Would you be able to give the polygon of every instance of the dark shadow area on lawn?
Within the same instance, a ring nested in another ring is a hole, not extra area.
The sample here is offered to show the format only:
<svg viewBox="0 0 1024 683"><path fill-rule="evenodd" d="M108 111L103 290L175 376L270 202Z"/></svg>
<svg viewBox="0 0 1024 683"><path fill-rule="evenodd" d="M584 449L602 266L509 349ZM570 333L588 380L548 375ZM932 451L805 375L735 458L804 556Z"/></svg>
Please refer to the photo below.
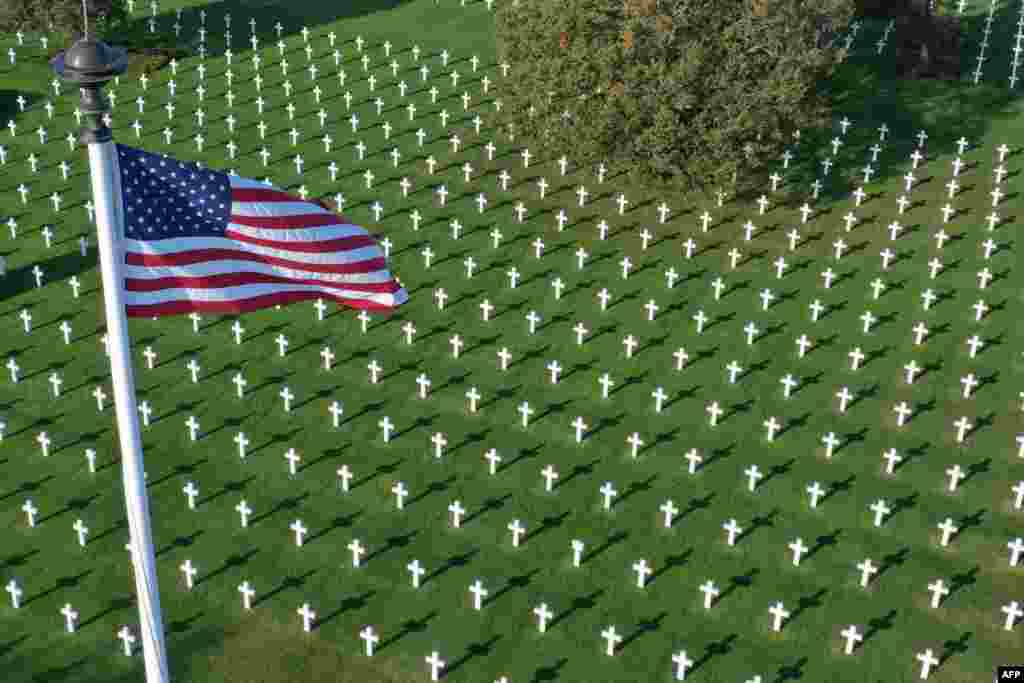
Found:
<svg viewBox="0 0 1024 683"><path fill-rule="evenodd" d="M185 9L181 16L181 37L175 38L173 26L176 20L176 11L159 11L156 17L156 34L149 33L149 5L143 2L144 12L137 7L135 16L120 34L124 37L116 43L136 48L157 46L185 48L198 55L200 19L200 8L205 10L207 57L220 57L225 51L224 31L226 27L225 16L231 15L232 49L236 55L251 51L249 40L252 31L249 21L253 17L260 48L275 46L279 39L275 26L279 21L281 26L280 39L287 43L285 55L301 49L301 32L304 26L310 30L310 42L327 43L326 32L317 28L339 21L391 10L407 4L413 0L348 0L344 2L321 2L314 0L226 0ZM339 33L335 45L349 60L353 51L345 48L356 36ZM368 38L363 48L376 45L377 41ZM402 46L393 51L392 55L406 47Z"/></svg>
<svg viewBox="0 0 1024 683"><path fill-rule="evenodd" d="M63 282L72 276L81 274L97 267L98 263L95 249L91 249L87 257L82 257L76 245L73 251L41 261L34 261L29 264L9 269L6 275L0 279L0 301L11 299L30 290L36 289L35 279L32 269L37 265L43 270L43 288L52 283ZM0 252L0 255L7 256L15 252Z"/></svg>
<svg viewBox="0 0 1024 683"><path fill-rule="evenodd" d="M821 160L832 155L831 138L842 137L843 144L833 159L841 169L841 178L833 169L823 181L819 205L844 198L863 181L864 149L878 142L883 148L869 184L875 187L903 174L909 166L908 156L917 146L916 132L924 129L928 136L922 151L928 155L916 175L923 178L935 170L934 160L936 156L957 155L956 140L963 136L973 145L987 136L993 120L1016 117L1012 106L1021 96L1009 88L1010 64L1005 61L987 61L980 84L973 84L973 69L988 12L958 17L961 28L962 75L959 81L934 79L911 80L898 78L892 36L884 54L879 57L875 44L887 22L866 19L851 54L828 83L821 84L823 91L831 95L834 119L841 119L845 113L853 122L846 135L839 137L840 128L803 131L800 142L793 148L797 158L784 173L786 189L800 196L812 194L811 182L822 174ZM991 45L1012 45L1016 25L1013 8L1004 5L996 11L989 40ZM768 173L779 164L769 164L753 187L766 187ZM977 149L969 146L962 158L969 163L978 157ZM884 122L890 130L884 142L879 142L879 127ZM870 119L864 119L862 112L870 112Z"/></svg>
<svg viewBox="0 0 1024 683"><path fill-rule="evenodd" d="M89 655L68 661L55 655L51 648L44 650L48 642L44 639L33 639L31 635L11 636L0 644L0 665L6 673L17 672L17 677L4 680L30 681L34 683L55 683L73 680L102 680L108 683L133 683L145 678L140 646L136 644L136 651L130 670L115 673L111 671L109 658L105 656ZM175 623L183 627L173 633L169 628L166 635L171 680L195 680L198 673L193 671L193 667L205 661L201 654L205 652L219 652L223 641L223 629L206 625L198 628L202 613L193 614ZM124 602L112 603L113 611L123 608Z"/></svg>
<svg viewBox="0 0 1024 683"><path fill-rule="evenodd" d="M12 90L8 89L0 89L0 119L6 127L6 122L12 119L16 120L21 113L17 99L19 95L24 97L24 101L26 112L37 100L41 99L37 94L25 91Z"/></svg>

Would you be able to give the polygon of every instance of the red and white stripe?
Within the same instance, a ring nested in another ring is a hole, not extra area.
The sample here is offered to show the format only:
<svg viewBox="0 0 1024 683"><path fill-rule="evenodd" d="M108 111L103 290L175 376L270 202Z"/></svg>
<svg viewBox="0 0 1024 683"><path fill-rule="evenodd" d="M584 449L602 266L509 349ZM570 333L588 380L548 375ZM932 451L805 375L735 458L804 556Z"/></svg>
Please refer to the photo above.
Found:
<svg viewBox="0 0 1024 683"><path fill-rule="evenodd" d="M277 305L321 298L354 308L374 310L392 309L408 300L408 294L388 271L382 249L372 235L316 203L302 200L252 179L230 176L232 191L231 218L223 237L189 237L153 241L125 240L125 266L126 310L129 317L159 316L195 312L220 314L241 313Z"/></svg>

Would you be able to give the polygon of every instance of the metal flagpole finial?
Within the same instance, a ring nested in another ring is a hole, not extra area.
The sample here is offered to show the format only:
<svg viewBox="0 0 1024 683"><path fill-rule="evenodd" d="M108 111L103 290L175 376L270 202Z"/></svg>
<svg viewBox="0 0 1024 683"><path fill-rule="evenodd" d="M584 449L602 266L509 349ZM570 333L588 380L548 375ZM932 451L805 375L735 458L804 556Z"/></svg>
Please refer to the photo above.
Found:
<svg viewBox="0 0 1024 683"><path fill-rule="evenodd" d="M50 62L51 67L59 78L79 85L82 112L85 116L79 140L84 144L110 141L112 131L104 124L102 115L108 110L106 101L100 92L104 84L125 72L128 66L128 52L122 48L112 47L103 42L89 37L86 19L86 34L67 50L59 52ZM83 10L85 10L87 0L83 0Z"/></svg>

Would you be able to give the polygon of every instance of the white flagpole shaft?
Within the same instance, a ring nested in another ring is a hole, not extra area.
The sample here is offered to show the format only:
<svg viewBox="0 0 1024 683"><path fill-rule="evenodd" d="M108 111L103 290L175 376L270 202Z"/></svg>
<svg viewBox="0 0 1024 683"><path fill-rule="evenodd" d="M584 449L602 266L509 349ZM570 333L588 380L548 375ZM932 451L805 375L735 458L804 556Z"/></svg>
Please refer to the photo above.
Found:
<svg viewBox="0 0 1024 683"><path fill-rule="evenodd" d="M169 677L145 480L142 449L123 290L123 215L119 168L114 141L89 143L88 148L97 231L97 246L99 251L116 418L121 454L123 478L140 624L147 683L169 683Z"/></svg>

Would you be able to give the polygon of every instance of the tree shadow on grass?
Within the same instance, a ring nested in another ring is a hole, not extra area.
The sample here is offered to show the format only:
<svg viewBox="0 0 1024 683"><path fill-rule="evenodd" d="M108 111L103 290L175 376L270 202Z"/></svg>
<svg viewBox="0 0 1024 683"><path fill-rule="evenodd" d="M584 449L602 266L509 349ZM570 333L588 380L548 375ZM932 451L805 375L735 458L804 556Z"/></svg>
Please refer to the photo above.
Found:
<svg viewBox="0 0 1024 683"><path fill-rule="evenodd" d="M842 178L833 173L825 180L821 196L826 203L841 199L848 194L852 183L859 184L863 178L858 179L863 148L880 140L878 128L884 121L891 129L885 141L879 143L885 149L879 156L880 173L872 178L872 183L885 183L904 172L901 166L891 163L894 159L905 158L918 143L914 136L920 130L925 129L928 135L924 149L929 158L958 154L956 140L962 136L973 143L986 137L994 121L1015 116L1014 106L1021 96L1008 88L1009 66L1001 63L987 66L981 84L973 85L973 65L987 12L959 17L963 39L961 49L964 65L961 80L902 80L896 73L895 59L875 54L874 37L882 28L871 27L871 40L859 41L847 61L838 68L835 76L820 86L831 96L836 119L848 110L855 121L836 157ZM828 142L839 130L822 129L815 131L804 131L800 143L794 146L798 160L786 173L786 185L801 194L809 194L811 182L820 174L820 158L832 152ZM994 44L1011 43L1015 24L1010 6L996 10L991 39ZM870 120L856 121L855 112L872 112ZM763 179L756 182L754 187L763 187L769 171L766 167ZM968 148L966 155L970 161L972 149Z"/></svg>
<svg viewBox="0 0 1024 683"><path fill-rule="evenodd" d="M21 112L17 100L19 95L24 97L26 111L31 107L36 100L40 99L38 94L24 91L5 89L0 89L0 121L6 122L13 119L16 119Z"/></svg>
<svg viewBox="0 0 1024 683"><path fill-rule="evenodd" d="M279 22L282 28L280 38L287 42L286 52L303 49L291 36L300 35L304 26L309 28L311 41L315 38L326 43L326 31L317 31L318 27L339 21L392 10L411 3L412 0L348 0L344 2L318 2L314 0L225 0L184 9L181 20L183 36L176 40L173 31L176 14L171 11L161 12L156 19L157 34L149 34L149 12L137 14L125 29L118 34L119 44L138 45L176 45L197 50L199 42L200 8L206 11L205 25L207 29L207 56L222 54L225 48L224 32L226 27L225 16L232 15L232 47L237 52L252 48L248 41L252 31L248 21L255 18L255 33L261 46L274 45L279 40L275 25ZM345 44L354 41L355 36L339 35L335 46L345 52ZM375 45L377 41L367 40L364 47ZM180 41L187 36L185 43Z"/></svg>
<svg viewBox="0 0 1024 683"><path fill-rule="evenodd" d="M6 275L0 279L0 301L9 300L36 288L34 276L32 272L33 267L37 265L43 270L43 287L52 282L64 281L74 275L78 275L97 266L97 258L94 250L83 258L77 250L72 253L62 254L46 260L36 261L8 270ZM5 252L5 256L14 252Z"/></svg>

